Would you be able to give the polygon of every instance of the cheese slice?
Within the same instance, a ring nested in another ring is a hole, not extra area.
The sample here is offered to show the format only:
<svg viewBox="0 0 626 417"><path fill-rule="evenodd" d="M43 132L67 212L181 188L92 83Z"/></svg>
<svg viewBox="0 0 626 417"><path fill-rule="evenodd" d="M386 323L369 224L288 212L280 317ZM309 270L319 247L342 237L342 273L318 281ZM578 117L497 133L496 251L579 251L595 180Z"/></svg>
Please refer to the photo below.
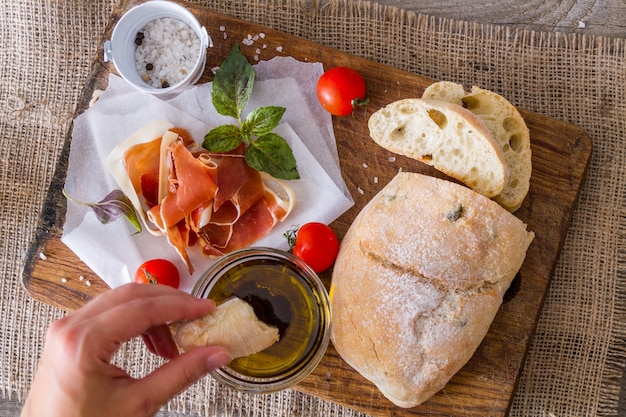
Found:
<svg viewBox="0 0 626 417"><path fill-rule="evenodd" d="M179 348L183 351L187 351L197 347L215 345L224 346L229 352L232 359L248 356L266 349L271 346L279 340L279 331L277 327L270 326L257 318L252 307L246 302L234 296L218 306L211 314L196 320L176 323L171 326L174 334L174 339Z"/></svg>

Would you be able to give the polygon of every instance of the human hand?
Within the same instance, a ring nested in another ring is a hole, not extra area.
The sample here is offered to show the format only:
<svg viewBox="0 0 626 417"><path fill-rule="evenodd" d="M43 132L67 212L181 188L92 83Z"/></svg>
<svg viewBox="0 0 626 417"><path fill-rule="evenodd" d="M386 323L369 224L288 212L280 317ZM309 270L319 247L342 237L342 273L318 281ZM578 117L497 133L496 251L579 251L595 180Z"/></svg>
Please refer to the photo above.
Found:
<svg viewBox="0 0 626 417"><path fill-rule="evenodd" d="M228 352L222 347L216 346L197 348L179 356L166 323L181 320L192 320L209 314L215 307L214 301L198 299L181 291L162 285L128 284L104 293L78 310L50 326L36 376L22 412L22 417L57 416L69 417L128 416L138 417L152 416L170 399L209 372L227 364L230 360ZM109 363L112 357L122 343L138 335L142 336L149 350L171 360L164 365L142 379L134 379L123 370Z"/></svg>

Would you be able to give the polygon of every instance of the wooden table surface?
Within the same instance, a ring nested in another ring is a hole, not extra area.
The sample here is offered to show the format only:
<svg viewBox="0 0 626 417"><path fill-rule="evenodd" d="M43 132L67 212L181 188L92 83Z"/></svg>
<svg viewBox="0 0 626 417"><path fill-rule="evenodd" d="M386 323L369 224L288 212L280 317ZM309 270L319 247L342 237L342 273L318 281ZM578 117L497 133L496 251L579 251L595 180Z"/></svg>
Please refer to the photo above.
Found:
<svg viewBox="0 0 626 417"><path fill-rule="evenodd" d="M492 24L504 25L514 28L553 32L583 33L622 38L626 37L626 2L621 0L489 0L377 0L378 3L391 5L424 14L446 17L457 20L466 20Z"/></svg>

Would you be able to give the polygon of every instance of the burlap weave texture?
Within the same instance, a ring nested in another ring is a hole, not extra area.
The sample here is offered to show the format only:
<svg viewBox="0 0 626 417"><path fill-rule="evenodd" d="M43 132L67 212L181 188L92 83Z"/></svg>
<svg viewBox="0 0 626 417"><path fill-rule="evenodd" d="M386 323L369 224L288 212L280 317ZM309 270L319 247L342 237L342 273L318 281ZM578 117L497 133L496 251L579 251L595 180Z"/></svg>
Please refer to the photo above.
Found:
<svg viewBox="0 0 626 417"><path fill-rule="evenodd" d="M500 27L440 19L368 3L336 0L321 3L290 0L213 1L192 1L198 4L427 77L473 84L497 91L517 105L583 127L594 141L594 152L585 183L511 409L511 416L612 416L626 413L626 235L626 50L623 39L510 30ZM25 396L34 372L46 327L64 313L28 298L21 288L23 256L34 235L37 219L62 145L69 130L78 98L115 2L111 0L5 0L0 3L0 146L2 154L0 168L1 223L0 256L0 385L3 396ZM280 416L303 415L357 416L361 414L290 390L265 397L248 396L224 390L206 378L170 403L172 409L209 415L249 415ZM139 377L159 364L138 342L130 342L117 355L115 360Z"/></svg>

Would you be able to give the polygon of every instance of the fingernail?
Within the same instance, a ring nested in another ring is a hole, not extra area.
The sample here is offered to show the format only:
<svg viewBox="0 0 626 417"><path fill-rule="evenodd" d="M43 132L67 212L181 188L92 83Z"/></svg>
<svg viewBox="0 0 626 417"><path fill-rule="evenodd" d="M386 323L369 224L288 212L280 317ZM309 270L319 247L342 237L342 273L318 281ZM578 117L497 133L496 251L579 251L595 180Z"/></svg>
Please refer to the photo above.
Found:
<svg viewBox="0 0 626 417"><path fill-rule="evenodd" d="M205 304L207 304L211 306L211 308L215 308L216 306L216 304L214 300L210 299L203 299Z"/></svg>
<svg viewBox="0 0 626 417"><path fill-rule="evenodd" d="M207 358L206 363L207 368L212 371L228 364L231 360L229 353L225 351L218 351Z"/></svg>

